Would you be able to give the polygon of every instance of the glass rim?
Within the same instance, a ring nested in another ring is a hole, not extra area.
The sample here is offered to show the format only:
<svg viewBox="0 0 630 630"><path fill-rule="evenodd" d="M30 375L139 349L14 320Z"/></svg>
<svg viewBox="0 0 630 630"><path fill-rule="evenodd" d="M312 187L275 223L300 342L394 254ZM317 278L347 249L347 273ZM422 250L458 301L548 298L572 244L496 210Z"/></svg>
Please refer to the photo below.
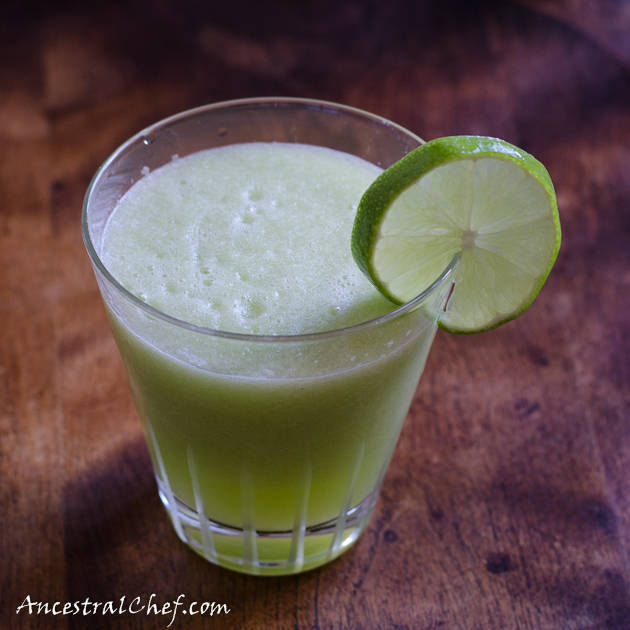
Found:
<svg viewBox="0 0 630 630"><path fill-rule="evenodd" d="M455 254L443 270L429 286L412 299L377 317L339 328L309 333L289 334L257 334L223 330L206 327L172 316L145 302L127 289L115 278L103 263L91 239L88 222L88 210L93 190L110 165L132 144L181 119L188 118L210 111L241 106L267 106L296 105L323 110L332 109L339 112L356 115L374 122L395 128L420 143L424 142L419 136L386 118L355 107L324 100L290 97L256 97L222 101L188 109L162 119L136 133L116 148L97 169L89 184L83 199L81 223L83 241L91 262L108 283L123 297L149 315L172 325L203 335L250 342L287 342L314 341L349 334L359 330L378 327L413 310L431 294L453 271L460 257L459 253Z"/></svg>

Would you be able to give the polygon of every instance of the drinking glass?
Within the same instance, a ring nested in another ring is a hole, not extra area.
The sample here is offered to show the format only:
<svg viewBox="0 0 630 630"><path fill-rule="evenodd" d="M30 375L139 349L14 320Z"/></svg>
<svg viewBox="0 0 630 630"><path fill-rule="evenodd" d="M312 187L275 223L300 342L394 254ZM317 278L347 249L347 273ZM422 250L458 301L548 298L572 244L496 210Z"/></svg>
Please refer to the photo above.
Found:
<svg viewBox="0 0 630 630"><path fill-rule="evenodd" d="M97 171L85 196L82 220L83 236L127 375L152 459L159 495L178 537L210 562L238 571L262 575L290 574L310 569L336 558L357 540L374 510L379 490L436 332L436 315L444 302L455 260L447 266L434 283L413 300L380 317L341 329L302 335L252 335L205 328L165 314L124 289L100 259L104 228L120 197L147 172L193 152L236 143L277 141L317 145L353 154L385 169L422 142L416 135L383 118L349 107L321 101L286 98L258 98L218 103L180 113L147 128L120 146Z"/></svg>

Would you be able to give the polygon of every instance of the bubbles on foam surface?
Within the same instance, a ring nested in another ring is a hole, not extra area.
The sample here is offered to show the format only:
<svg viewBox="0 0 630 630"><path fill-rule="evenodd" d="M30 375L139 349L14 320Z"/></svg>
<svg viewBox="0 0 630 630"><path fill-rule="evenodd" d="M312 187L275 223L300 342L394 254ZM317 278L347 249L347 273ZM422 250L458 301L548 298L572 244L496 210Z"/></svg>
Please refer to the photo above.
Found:
<svg viewBox="0 0 630 630"><path fill-rule="evenodd" d="M264 299L257 297L246 295L241 298L234 301L233 308L234 312L241 318L246 320L258 318L267 311Z"/></svg>
<svg viewBox="0 0 630 630"><path fill-rule="evenodd" d="M243 196L247 199L253 201L258 201L262 200L265 196L263 189L258 187L253 187L244 191Z"/></svg>
<svg viewBox="0 0 630 630"><path fill-rule="evenodd" d="M165 283L165 288L167 292L173 295L179 294L181 292L181 288L180 284L174 281L169 281Z"/></svg>
<svg viewBox="0 0 630 630"><path fill-rule="evenodd" d="M359 162L355 170L334 159L328 151L291 145L239 145L175 159L139 182L151 184L138 193L135 207L143 206L133 223L137 238L149 247L151 254L145 256L140 276L132 284L145 290L150 304L155 296L167 312L202 325L246 332L295 334L355 323L364 316L362 304L354 305L373 289L355 268L348 248L355 204L376 173ZM183 284L182 290L171 294L166 288L167 281ZM127 239L133 262L140 258L132 241ZM121 222L119 233L128 230Z"/></svg>

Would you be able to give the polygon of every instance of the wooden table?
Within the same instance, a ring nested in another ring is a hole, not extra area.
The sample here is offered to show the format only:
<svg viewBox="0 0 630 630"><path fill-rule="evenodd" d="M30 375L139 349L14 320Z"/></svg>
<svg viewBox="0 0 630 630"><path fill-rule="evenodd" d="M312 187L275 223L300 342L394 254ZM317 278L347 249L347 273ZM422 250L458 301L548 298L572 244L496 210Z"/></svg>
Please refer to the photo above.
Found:
<svg viewBox="0 0 630 630"><path fill-rule="evenodd" d="M229 615L177 616L173 628L304 629L630 629L630 315L630 4L621 0L529 0L521 2L374 2L322 0L316 3L216 3L155 1L87 4L30 2L6 2L0 10L0 396L0 628L165 628L171 617L152 615L28 615L23 602L116 601L154 595L161 604L183 593L186 601L227 603ZM81 198L96 167L119 143L147 124L190 106L231 98L272 94L306 96L348 103L389 117L426 137L467 133L502 136L541 158L556 183L564 240L556 267L538 299L523 317L493 332L466 338L439 333L369 527L354 549L327 567L296 577L265 579L231 573L206 563L177 541L158 499L147 452L80 235Z"/></svg>

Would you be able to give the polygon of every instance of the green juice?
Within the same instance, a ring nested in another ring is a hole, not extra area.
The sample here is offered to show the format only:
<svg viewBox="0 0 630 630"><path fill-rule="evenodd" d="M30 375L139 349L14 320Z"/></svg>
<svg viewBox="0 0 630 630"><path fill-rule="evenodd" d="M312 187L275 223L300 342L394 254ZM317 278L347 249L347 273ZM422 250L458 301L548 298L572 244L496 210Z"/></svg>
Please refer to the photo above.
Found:
<svg viewBox="0 0 630 630"><path fill-rule="evenodd" d="M307 145L255 142L214 149L179 158L139 179L120 200L104 231L100 255L107 269L127 290L163 313L191 325L182 325L139 307L130 300L106 300L111 322L130 380L132 392L147 435L160 492L179 536L209 560L238 570L266 574L295 572L323 564L352 544L367 523L425 361L436 327L420 308L369 326L356 326L394 309L359 271L350 254L350 235L357 203L380 169L349 154ZM227 331L216 335L204 329Z"/></svg>

